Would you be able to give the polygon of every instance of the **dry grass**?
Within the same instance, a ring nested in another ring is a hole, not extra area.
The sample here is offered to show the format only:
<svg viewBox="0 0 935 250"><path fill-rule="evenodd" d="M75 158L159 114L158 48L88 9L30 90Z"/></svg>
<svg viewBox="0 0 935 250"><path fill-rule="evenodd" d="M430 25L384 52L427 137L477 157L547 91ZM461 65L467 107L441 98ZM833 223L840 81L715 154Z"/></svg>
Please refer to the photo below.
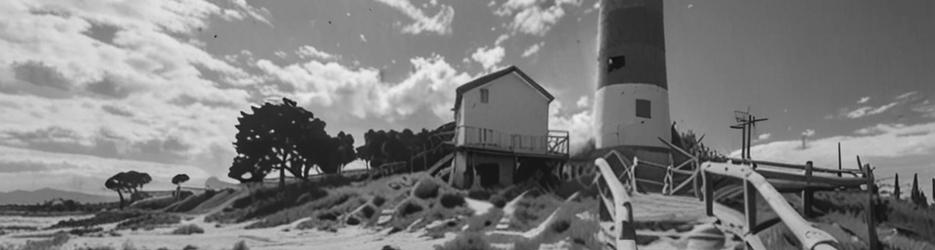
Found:
<svg viewBox="0 0 935 250"><path fill-rule="evenodd" d="M67 233L63 232L59 232L52 235L49 239L32 241L33 240L27 241L25 245L20 246L10 245L0 245L0 250L47 250L60 249L60 247L69 241L70 237Z"/></svg>
<svg viewBox="0 0 935 250"><path fill-rule="evenodd" d="M573 249L598 249L602 246L597 237L600 229L599 224L595 217L597 213L596 209L597 203L595 199L584 199L577 202L570 202L563 204L563 208L555 214L555 218L545 231L531 239L516 241L515 249L538 249L544 244L550 244L565 240L570 240ZM592 216L589 218L582 218L578 216L580 214L587 214Z"/></svg>
<svg viewBox="0 0 935 250"><path fill-rule="evenodd" d="M536 197L525 196L517 202L513 216L510 222L510 228L519 231L525 231L535 227L549 216L563 202L553 195L541 195Z"/></svg>

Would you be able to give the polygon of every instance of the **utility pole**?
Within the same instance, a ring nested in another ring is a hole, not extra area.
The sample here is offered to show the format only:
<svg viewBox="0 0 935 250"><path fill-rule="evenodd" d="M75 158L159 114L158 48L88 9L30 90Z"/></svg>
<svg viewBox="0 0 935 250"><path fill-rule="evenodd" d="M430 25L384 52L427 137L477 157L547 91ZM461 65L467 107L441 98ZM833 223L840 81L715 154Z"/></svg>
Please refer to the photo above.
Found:
<svg viewBox="0 0 935 250"><path fill-rule="evenodd" d="M735 111L735 118L736 124L729 127L735 129L741 129L742 139L742 145L741 159L752 159L750 150L752 142L752 131L756 124L756 123L768 120L767 118L758 118L747 111Z"/></svg>

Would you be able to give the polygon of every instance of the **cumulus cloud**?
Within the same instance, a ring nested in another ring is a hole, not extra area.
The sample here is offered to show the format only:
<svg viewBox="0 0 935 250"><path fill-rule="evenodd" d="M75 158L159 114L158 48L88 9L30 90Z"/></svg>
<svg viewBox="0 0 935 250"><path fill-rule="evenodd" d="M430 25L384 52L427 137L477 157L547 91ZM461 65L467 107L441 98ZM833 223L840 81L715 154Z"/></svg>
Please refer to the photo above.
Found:
<svg viewBox="0 0 935 250"><path fill-rule="evenodd" d="M585 95L586 96L582 96L577 100L576 105L579 108L586 108L590 106L591 104L591 100L590 102L589 96Z"/></svg>
<svg viewBox="0 0 935 250"><path fill-rule="evenodd" d="M479 48L471 55L471 59L480 64L484 69L488 71L494 68L501 62L505 54L504 48L500 46L496 46L492 48L484 47Z"/></svg>
<svg viewBox="0 0 935 250"><path fill-rule="evenodd" d="M216 173L226 168L233 154L229 146L237 111L249 104L247 89L261 79L232 64L234 60L222 60L203 50L204 43L197 40L197 31L207 27L211 18L234 20L248 18L268 21L265 9L248 6L244 0L220 3L192 0L162 1L136 1L50 2L13 0L0 2L0 49L4 54L0 59L0 99L17 105L0 105L0 145L44 152L74 154L165 163L197 165Z"/></svg>
<svg viewBox="0 0 935 250"><path fill-rule="evenodd" d="M313 60L303 63L280 66L266 60L257 61L257 67L293 89L290 95L295 96L299 102L305 105L314 105L326 107L338 107L359 118L373 116L393 120L402 119L420 110L429 110L442 121L450 120L454 99L454 89L473 78L466 73L457 71L441 55L434 55L430 57L417 57L410 60L414 71L401 81L396 83L381 82L379 70L374 68L353 68L333 62L324 62Z"/></svg>
<svg viewBox="0 0 935 250"><path fill-rule="evenodd" d="M412 34L420 34L425 31L432 32L442 35L446 35L451 33L451 25L455 12L451 6L445 5L440 5L440 9L436 15L430 17L425 14L423 10L418 8L408 0L374 0L380 3L387 5L401 12L408 17L414 22L401 28L403 33Z"/></svg>
<svg viewBox="0 0 935 250"><path fill-rule="evenodd" d="M522 57L528 57L538 52L543 45L544 47L544 42L541 42L534 44L528 48L522 53Z"/></svg>
<svg viewBox="0 0 935 250"><path fill-rule="evenodd" d="M362 42L366 43L368 41L365 35L364 34L360 34L359 37Z"/></svg>
<svg viewBox="0 0 935 250"><path fill-rule="evenodd" d="M556 100L551 103L549 109L549 129L556 130L564 130L569 131L569 135L571 143L572 151L583 146L588 140L593 138L593 116L591 110L587 109L576 113L567 113L561 102Z"/></svg>
<svg viewBox="0 0 935 250"><path fill-rule="evenodd" d="M499 35L495 41L495 45L499 46L501 43L509 38L509 35L505 34L501 34L500 37Z"/></svg>
<svg viewBox="0 0 935 250"><path fill-rule="evenodd" d="M582 1L578 0L509 0L499 7L494 13L499 16L512 16L512 21L505 26L515 32L519 32L532 35L543 36L566 14L565 9L568 6L576 7L580 6Z"/></svg>

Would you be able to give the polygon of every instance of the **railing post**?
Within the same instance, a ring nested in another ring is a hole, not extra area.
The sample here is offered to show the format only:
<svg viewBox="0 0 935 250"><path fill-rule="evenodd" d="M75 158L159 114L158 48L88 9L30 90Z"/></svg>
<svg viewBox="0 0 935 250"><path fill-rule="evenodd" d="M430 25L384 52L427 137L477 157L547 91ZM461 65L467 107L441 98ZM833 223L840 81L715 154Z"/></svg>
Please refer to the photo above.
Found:
<svg viewBox="0 0 935 250"><path fill-rule="evenodd" d="M745 198L744 205L746 221L746 233L751 234L756 233L752 231L757 226L757 219L756 196L757 192L754 185L750 182L744 178L744 196Z"/></svg>
<svg viewBox="0 0 935 250"><path fill-rule="evenodd" d="M712 175L706 172L703 172L703 178L704 194L703 198L705 203L705 207L706 215L710 216L714 216L713 210L714 196L714 191L713 184L711 179Z"/></svg>
<svg viewBox="0 0 935 250"><path fill-rule="evenodd" d="M802 213L803 217L808 218L812 217L811 214L811 206L813 203L813 193L810 187L811 183L811 178L813 174L813 165L812 161L807 161L805 168L805 185L802 192Z"/></svg>
<svg viewBox="0 0 935 250"><path fill-rule="evenodd" d="M876 194L876 190L874 188L875 184L874 175L872 170L869 164L863 166L864 169L865 177L867 181L867 186L868 198L867 205L865 209L867 216L867 223L868 241L870 249L872 250L883 249L879 243L876 231L876 223L874 205L875 198Z"/></svg>

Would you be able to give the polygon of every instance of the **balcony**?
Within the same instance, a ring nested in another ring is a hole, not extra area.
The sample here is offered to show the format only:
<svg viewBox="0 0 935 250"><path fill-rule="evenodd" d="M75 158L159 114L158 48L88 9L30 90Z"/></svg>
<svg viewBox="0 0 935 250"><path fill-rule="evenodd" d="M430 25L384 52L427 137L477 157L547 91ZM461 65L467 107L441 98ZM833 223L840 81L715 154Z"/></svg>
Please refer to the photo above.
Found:
<svg viewBox="0 0 935 250"><path fill-rule="evenodd" d="M546 135L534 135L512 134L492 129L468 126L460 126L456 128L456 138L455 142L456 146L461 147L525 154L542 155L554 157L567 157L569 153L569 131L551 130Z"/></svg>

